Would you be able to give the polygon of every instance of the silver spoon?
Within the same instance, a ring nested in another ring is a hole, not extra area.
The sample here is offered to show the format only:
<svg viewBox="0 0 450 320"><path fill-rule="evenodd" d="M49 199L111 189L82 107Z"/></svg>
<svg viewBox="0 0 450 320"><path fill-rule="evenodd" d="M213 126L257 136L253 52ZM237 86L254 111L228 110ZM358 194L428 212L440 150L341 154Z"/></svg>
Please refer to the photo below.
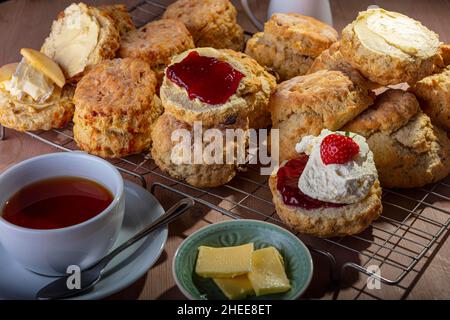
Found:
<svg viewBox="0 0 450 320"><path fill-rule="evenodd" d="M146 236L153 231L173 221L195 204L194 200L190 198L184 198L168 210L158 219L104 257L93 266L82 271L80 275L80 289L69 289L67 285L67 281L70 275L61 277L44 287L36 294L36 298L45 300L66 298L78 295L94 287L100 280L104 269L109 262L116 256L124 250Z"/></svg>

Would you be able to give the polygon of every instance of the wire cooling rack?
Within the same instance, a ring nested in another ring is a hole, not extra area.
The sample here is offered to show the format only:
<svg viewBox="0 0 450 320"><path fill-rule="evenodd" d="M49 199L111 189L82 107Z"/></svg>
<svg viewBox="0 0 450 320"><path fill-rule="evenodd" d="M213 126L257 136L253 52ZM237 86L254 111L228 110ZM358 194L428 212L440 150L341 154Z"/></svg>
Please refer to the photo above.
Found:
<svg viewBox="0 0 450 320"><path fill-rule="evenodd" d="M450 177L440 182L425 187L408 190L390 190L384 189L382 199L384 209L380 218L361 234L339 238L321 239L297 234L308 246L310 250L326 257L330 265L330 280L337 284L347 269L353 269L377 279L386 284L397 285L413 270L424 257L438 249L437 242L448 233L450 222ZM259 219L287 227L278 217L271 200L272 196L267 183L267 176L260 176L258 166L249 166L246 171L239 173L230 183L218 188L199 189L172 178L159 169L148 154L139 154L111 161L115 166L126 175L139 180L143 186L147 188L147 181L153 181L150 188L153 194L159 189L164 189L182 196L192 197L196 202L218 213L233 219ZM78 149L72 135L72 123L67 128L42 132L26 132L33 138L64 151L73 151ZM153 1L142 1L129 9L136 24L140 26L151 20L159 17L164 10L165 6ZM5 137L5 129L0 126L0 141Z"/></svg>

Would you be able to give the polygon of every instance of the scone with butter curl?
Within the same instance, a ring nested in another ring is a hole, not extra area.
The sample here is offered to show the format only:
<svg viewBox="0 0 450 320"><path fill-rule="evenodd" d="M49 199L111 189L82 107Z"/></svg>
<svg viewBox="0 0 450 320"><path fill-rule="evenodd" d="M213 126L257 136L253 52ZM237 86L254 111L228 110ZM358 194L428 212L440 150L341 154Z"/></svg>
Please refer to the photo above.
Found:
<svg viewBox="0 0 450 320"><path fill-rule="evenodd" d="M374 155L374 159L379 175L381 186L389 188L407 188L420 187L439 180L447 176L450 172L450 141L445 131L433 125L429 117L420 110L418 101L413 94L402 90L391 89L378 96L374 105L345 126L341 130L354 132L365 137Z"/></svg>
<svg viewBox="0 0 450 320"><path fill-rule="evenodd" d="M170 62L172 56L179 54L189 49L194 48L194 43L191 35L182 22L170 19L164 19L155 21L149 23L137 30L129 32L126 36L122 37L119 52L119 57L128 57L139 58L148 62L157 75L159 84L161 84L165 68Z"/></svg>
<svg viewBox="0 0 450 320"><path fill-rule="evenodd" d="M152 139L157 142L152 146L151 154L153 159L160 169L166 172L173 177L196 187L216 187L225 184L231 180L239 170L240 166L234 158L232 161L227 161L224 147L223 154L219 156L222 162L209 160L207 159L210 153L205 153L211 143L206 137L202 142L194 140L194 125L175 118L170 112L165 112L156 122L152 135ZM223 138L226 138L225 129L248 128L248 122L242 119L238 119L236 123L228 125L223 124L212 127L204 126L200 126L201 130L205 131L212 128L221 133ZM178 133L189 133L191 141L187 141L187 146L184 145L185 142ZM201 151L199 160L195 160L195 143L200 144L197 146ZM190 154L186 154L183 152L189 152Z"/></svg>
<svg viewBox="0 0 450 320"><path fill-rule="evenodd" d="M270 106L272 117L272 129L279 129L279 151L280 161L296 157L295 146L305 135L318 135L322 129L337 130L353 119L373 103L373 93L365 87L354 83L345 73L338 71L321 70L308 75L295 77L279 84L270 101Z"/></svg>
<svg viewBox="0 0 450 320"><path fill-rule="evenodd" d="M111 5L106 5L97 7L102 11L108 14L113 20L116 27L119 32L121 37L125 36L129 32L136 29L131 17L127 10L126 5L122 4L115 4Z"/></svg>
<svg viewBox="0 0 450 320"><path fill-rule="evenodd" d="M179 0L168 6L162 18L171 19L176 19L183 22L193 37L196 47L211 47L219 49L232 49L238 51L242 51L244 44L244 34L243 30L237 23L237 10L229 0Z"/></svg>
<svg viewBox="0 0 450 320"><path fill-rule="evenodd" d="M366 77L373 82L385 85L399 84L403 82L413 83L433 73L434 66L439 57L440 42L438 35L424 26L419 22L399 13L378 9L370 9L359 13L358 18L342 30L341 48L340 50L344 58L348 61Z"/></svg>
<svg viewBox="0 0 450 320"><path fill-rule="evenodd" d="M78 4L72 4L59 14L57 19L53 22L50 34L45 40L43 45L41 51L60 65L68 81L77 81L88 68L104 60L114 58L117 51L120 45L120 35L113 19L105 12L97 8L85 5L83 2Z"/></svg>
<svg viewBox="0 0 450 320"><path fill-rule="evenodd" d="M253 59L243 53L225 49L203 48L196 48L173 57L172 61L167 70L160 91L160 96L165 109L179 119L188 123L201 120L204 125L211 126L225 124L232 124L241 118L248 119L250 128L264 128L270 125L270 112L268 107L269 99L276 86L275 78ZM193 88L205 86L204 90L213 93L227 89L227 96L222 101L216 102L206 100L192 93L185 87L173 81L180 78L172 73L176 69L185 69L188 77L193 79L186 79L186 82L192 81L191 86ZM199 65L194 73L190 64L192 59L207 59L206 63L211 67L203 68ZM222 68L229 69L229 73L220 75L223 79L218 79L211 66L218 66L216 70L220 73ZM236 83L221 84L224 79L233 79ZM228 86L236 85L235 91L228 91Z"/></svg>
<svg viewBox="0 0 450 320"><path fill-rule="evenodd" d="M78 84L74 96L75 107L74 122L74 137L80 149L96 155L108 158L120 157L141 152L149 148L151 144L151 133L156 119L162 114L163 110L159 100L155 94L156 78L148 63L139 59L125 58L104 61L95 66L81 80Z"/></svg>
<svg viewBox="0 0 450 320"><path fill-rule="evenodd" d="M412 87L409 90L415 94L419 101L422 109L431 119L434 124L439 126L448 131L450 131L450 67L449 67L440 73L432 75L421 80Z"/></svg>
<svg viewBox="0 0 450 320"><path fill-rule="evenodd" d="M276 13L264 24L264 32L257 33L247 42L246 53L257 60L261 64L271 68L278 73L280 80L286 80L296 76L306 74L316 57L323 51L329 48L333 43L337 41L338 35L336 31L331 27L313 18L293 13L286 14L282 13Z"/></svg>
<svg viewBox="0 0 450 320"><path fill-rule="evenodd" d="M24 99L18 99L10 94L5 88L4 84L0 83L0 124L6 127L19 131L49 130L55 128L61 128L71 121L74 113L74 105L72 100L74 92L74 88L67 84L63 89L55 87L51 96L43 102L36 102L28 98Z"/></svg>

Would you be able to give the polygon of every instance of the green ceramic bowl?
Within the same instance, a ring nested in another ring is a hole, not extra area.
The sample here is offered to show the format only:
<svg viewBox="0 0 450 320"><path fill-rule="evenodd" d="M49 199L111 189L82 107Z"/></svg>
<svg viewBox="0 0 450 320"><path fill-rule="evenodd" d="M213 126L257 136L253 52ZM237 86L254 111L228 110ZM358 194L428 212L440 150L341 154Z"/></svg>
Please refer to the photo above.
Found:
<svg viewBox="0 0 450 320"><path fill-rule="evenodd" d="M272 246L276 247L284 258L286 273L291 283L292 288L288 292L257 297L253 296L247 299L252 300L260 300L275 299L290 300L298 298L307 288L311 280L313 272L313 265L311 256L305 245L294 235L285 229L270 223L254 220L232 220L210 225L199 230L185 239L176 252L173 262L172 269L174 278L179 288L187 298L197 300L208 300L227 299L211 279L207 279L200 277L194 272L199 246L203 245L215 247L234 246L253 242L256 249Z"/></svg>

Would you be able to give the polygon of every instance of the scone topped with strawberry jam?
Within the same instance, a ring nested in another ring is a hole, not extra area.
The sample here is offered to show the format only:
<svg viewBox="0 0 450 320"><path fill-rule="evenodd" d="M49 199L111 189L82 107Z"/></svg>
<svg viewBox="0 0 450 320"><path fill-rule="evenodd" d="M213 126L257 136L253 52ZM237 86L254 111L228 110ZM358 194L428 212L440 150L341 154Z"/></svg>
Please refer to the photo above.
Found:
<svg viewBox="0 0 450 320"><path fill-rule="evenodd" d="M373 155L368 146L364 137L348 132L334 132L324 129L319 136L306 136L295 146L299 156L286 162L270 177L269 182L273 195L273 200L278 214L283 221L299 232L324 237L341 236L359 233L368 227L372 221L378 218L382 210L381 199L381 189L379 184L377 171L373 159Z"/></svg>

